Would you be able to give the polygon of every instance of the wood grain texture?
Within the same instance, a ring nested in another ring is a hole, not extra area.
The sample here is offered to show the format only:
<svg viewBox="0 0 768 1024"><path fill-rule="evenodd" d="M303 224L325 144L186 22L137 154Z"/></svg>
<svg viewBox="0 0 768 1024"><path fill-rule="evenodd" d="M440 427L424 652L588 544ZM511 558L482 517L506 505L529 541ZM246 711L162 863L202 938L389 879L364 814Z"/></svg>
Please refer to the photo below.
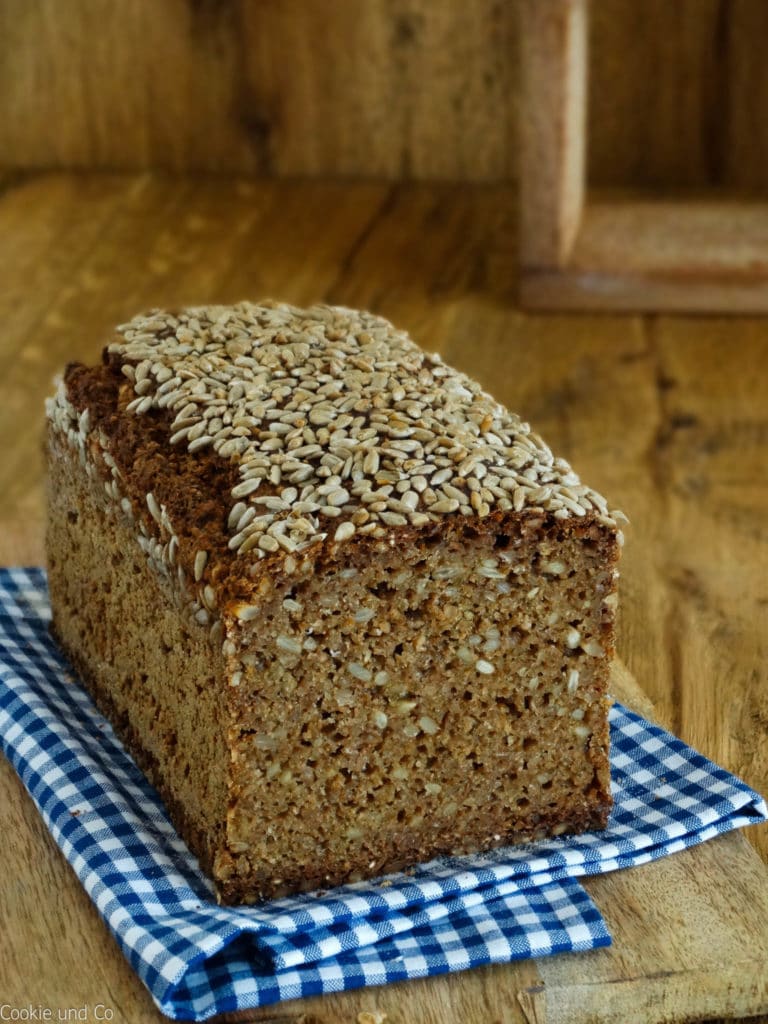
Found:
<svg viewBox="0 0 768 1024"><path fill-rule="evenodd" d="M147 168L301 176L334 175L483 180L509 177L514 149L514 11L501 0L436 3L425 0L245 0L135 0L117 5L107 0L0 0L0 165L28 167Z"/></svg>
<svg viewBox="0 0 768 1024"><path fill-rule="evenodd" d="M501 182L517 177L519 151L516 126L520 77L519 0L364 0L129 0L0 0L0 166L188 170L285 176L332 175ZM598 0L592 4L589 176L597 186L718 187L768 193L768 70L760 43L768 29L768 11L763 0Z"/></svg>
<svg viewBox="0 0 768 1024"><path fill-rule="evenodd" d="M522 98L520 124L520 238L521 262L528 268L559 266L567 260L582 219L586 177L587 1L583 0L553 4L542 4L536 0L522 0L521 12L524 41L521 52Z"/></svg>
<svg viewBox="0 0 768 1024"><path fill-rule="evenodd" d="M641 3L618 0L597 0L590 7L590 46L591 50L589 128L591 181L598 187L632 185L643 187L689 188L720 183L722 175L722 136L728 132L723 86L730 71L726 55L729 0L677 0L672 5L662 0L645 0Z"/></svg>
<svg viewBox="0 0 768 1024"><path fill-rule="evenodd" d="M0 307L5 321L0 338L0 428L11 441L0 455L0 562L37 562L42 557L41 404L52 375L68 358L95 359L112 326L141 308L185 302L227 301L270 294L301 303L320 298L373 308L411 330L418 341L475 375L503 401L529 418L582 475L631 516L623 564L620 651L667 726L762 791L768 790L768 571L766 465L768 461L768 345L763 321L524 315L515 306L508 273L514 246L514 196L506 188L180 180L149 177L43 175L6 179L0 199ZM671 1020L685 998L688 1018L756 1013L767 997L765 869L752 850L768 862L768 829L761 827L631 873L589 882L618 939L612 951L480 971L266 1010L239 1019L349 1024L363 1011L386 1012L388 1024L478 1024L535 1020ZM8 763L0 760L0 921L0 1001L70 1006L111 1005L117 1022L155 1022L160 1019L55 847ZM654 964L657 979L642 987Z"/></svg>
<svg viewBox="0 0 768 1024"><path fill-rule="evenodd" d="M629 196L608 198L594 195L583 210L573 246L562 261L537 266L529 249L521 247L520 298L527 309L568 310L753 314L768 313L768 202L705 198L690 200ZM549 207L541 206L541 224L557 220L559 214L550 194Z"/></svg>
<svg viewBox="0 0 768 1024"><path fill-rule="evenodd" d="M763 129L768 99L768 72L761 43L768 28L768 10L762 0L648 0L594 0L591 9L591 39L589 149L590 180L597 187L626 187L678 189L724 188L735 192L768 194L768 137Z"/></svg>
<svg viewBox="0 0 768 1024"><path fill-rule="evenodd" d="M727 139L737 120L730 105L734 27L744 22L733 16L733 6L719 3L623 5L616 0L587 6L586 0L521 1L521 9L520 302L528 309L549 310L757 314L768 312L768 198L758 203L720 193L673 199L648 189L671 180L679 188L696 182L696 169L706 163L704 178L710 185L730 184ZM639 163L628 159L619 176L645 186L644 194L594 198L595 174L588 200L585 185L585 147L591 148L590 162L603 169L607 161L595 154L605 137L594 130L606 109L620 155L640 154ZM636 35L642 45L610 48L607 42L617 25L628 37ZM733 85L742 94L745 80L758 89L752 62ZM586 137L585 95L588 84L590 100L589 141ZM591 36L592 66L587 68L584 36ZM639 122L627 115L634 107L650 114ZM679 62L690 72L679 79ZM606 96L616 104L603 109Z"/></svg>

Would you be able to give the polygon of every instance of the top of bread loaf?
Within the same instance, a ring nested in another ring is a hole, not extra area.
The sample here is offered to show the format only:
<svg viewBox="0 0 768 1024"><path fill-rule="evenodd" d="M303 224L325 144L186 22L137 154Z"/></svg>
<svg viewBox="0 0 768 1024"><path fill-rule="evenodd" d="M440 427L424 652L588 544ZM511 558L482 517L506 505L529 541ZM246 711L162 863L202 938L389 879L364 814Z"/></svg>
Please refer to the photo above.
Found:
<svg viewBox="0 0 768 1024"><path fill-rule="evenodd" d="M386 320L368 313L321 305L305 309L268 302L192 308L173 313L155 310L117 328L119 336L105 351L105 361L122 381L117 408L122 418L155 420L165 432L165 449L195 455L204 464L220 463L229 467L229 494L216 496L224 505L228 550L251 559L301 552L324 540L340 543L357 536L381 537L400 527L420 528L461 516L482 520L496 513L533 510L564 521L588 516L613 529L617 524L603 497L582 484L567 462L555 456L529 426L499 404L472 379L425 352ZM73 402L79 417L76 432L85 437L96 383L89 377L88 392ZM146 490L146 509L158 524L165 513L156 494ZM53 424L65 417L66 389L48 405Z"/></svg>

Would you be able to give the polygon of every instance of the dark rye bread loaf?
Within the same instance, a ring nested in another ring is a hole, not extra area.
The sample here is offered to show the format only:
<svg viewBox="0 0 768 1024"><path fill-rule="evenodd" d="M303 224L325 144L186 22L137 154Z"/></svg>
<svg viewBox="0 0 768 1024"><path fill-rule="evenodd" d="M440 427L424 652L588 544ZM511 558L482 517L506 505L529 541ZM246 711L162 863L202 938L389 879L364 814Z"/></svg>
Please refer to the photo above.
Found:
<svg viewBox="0 0 768 1024"><path fill-rule="evenodd" d="M173 820L226 902L249 901L386 873L432 857L604 826L610 805L606 689L611 655L620 533L607 505L523 423L463 375L424 352L382 318L345 309L245 304L145 315L121 327L96 368L70 364L48 408L48 562L54 633L91 693L166 803Z"/></svg>

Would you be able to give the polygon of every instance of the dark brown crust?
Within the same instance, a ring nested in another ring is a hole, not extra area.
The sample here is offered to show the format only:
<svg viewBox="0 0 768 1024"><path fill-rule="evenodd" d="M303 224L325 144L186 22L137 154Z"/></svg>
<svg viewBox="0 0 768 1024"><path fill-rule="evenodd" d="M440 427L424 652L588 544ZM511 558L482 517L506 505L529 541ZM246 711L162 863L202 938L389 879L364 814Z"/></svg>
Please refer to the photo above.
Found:
<svg viewBox="0 0 768 1024"><path fill-rule="evenodd" d="M156 525L146 509L145 496L151 490L160 505L164 505L177 531L179 546L177 562L191 576L197 550L210 552L206 575L225 601L246 601L257 590L260 578L270 577L277 588L286 579L280 568L284 557L280 552L255 563L253 574L244 577L241 560L229 548L228 509L221 500L239 481L237 466L213 455L208 449L190 455L184 446L169 445L171 414L154 408L142 416L128 415L122 411L135 394L121 371L121 359L104 348L102 365L90 368L73 362L64 371L68 399L78 411L89 408L91 420L108 438L110 454L121 471L121 484L133 503L135 517L142 519L149 534L157 533ZM583 536L593 528L614 539L609 557L612 569L618 564L620 551L615 532L600 524L595 513L558 520L550 513L533 508L520 513L495 511L482 519L465 520L461 515L447 516L443 521L424 527L400 526L389 531L394 543L407 543L419 537L426 546L434 538L472 530L479 536L493 536L509 522L528 534L536 530L563 536ZM341 546L329 540L308 552L318 574L349 558L351 548L361 548L366 558L374 556L380 541L357 535ZM260 494L277 493L277 489L263 484Z"/></svg>
<svg viewBox="0 0 768 1024"><path fill-rule="evenodd" d="M228 494L238 481L237 466L205 453L190 454L184 446L171 446L168 441L172 416L155 409L141 417L124 414L123 409L133 396L130 385L120 370L120 363L104 349L103 365L91 368L71 363L65 371L67 396L77 410L89 409L91 420L108 439L108 450L120 470L123 488L133 503L136 517L142 520L149 533L156 533L156 525L147 510L145 495L151 491L168 512L172 522L178 525L178 563L191 576L196 552L203 549L209 552L210 564L208 579L223 593L235 599L243 597L243 583L233 571L234 555L228 550L227 513L220 500L220 494ZM96 466L102 462L94 451ZM246 580L246 593L252 589Z"/></svg>

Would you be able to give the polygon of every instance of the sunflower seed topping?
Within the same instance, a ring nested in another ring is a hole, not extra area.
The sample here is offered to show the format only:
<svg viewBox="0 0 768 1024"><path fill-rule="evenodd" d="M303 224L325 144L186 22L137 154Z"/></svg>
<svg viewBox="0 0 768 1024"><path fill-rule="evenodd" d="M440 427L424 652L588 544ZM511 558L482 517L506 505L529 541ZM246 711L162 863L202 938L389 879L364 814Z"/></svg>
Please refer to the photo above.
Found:
<svg viewBox="0 0 768 1024"><path fill-rule="evenodd" d="M337 528L334 535L334 540L338 542L349 540L355 534L355 525L351 522L347 521L340 524Z"/></svg>
<svg viewBox="0 0 768 1024"><path fill-rule="evenodd" d="M564 520L589 515L611 529L624 517L580 481L567 462L556 457L530 427L483 392L479 384L418 348L409 337L378 316L337 307L242 303L234 306L194 307L175 314L154 310L118 327L119 338L108 350L120 360L127 413L139 416L160 411L169 416L168 439L174 448L237 467L227 525L231 550L254 561L279 551L285 560L329 536L338 543L359 535L379 538L403 529L425 527L449 515L484 519L495 512L534 509ZM91 413L74 411L62 385L47 405L49 416L85 460ZM152 559L172 561L169 518L151 490L146 496L147 510L160 528L159 546L142 533ZM206 569L205 551L194 554L194 581L201 582ZM115 465L107 497L121 501ZM560 563L550 562L539 570L553 577L564 573ZM490 567L482 573L492 579L503 570Z"/></svg>

